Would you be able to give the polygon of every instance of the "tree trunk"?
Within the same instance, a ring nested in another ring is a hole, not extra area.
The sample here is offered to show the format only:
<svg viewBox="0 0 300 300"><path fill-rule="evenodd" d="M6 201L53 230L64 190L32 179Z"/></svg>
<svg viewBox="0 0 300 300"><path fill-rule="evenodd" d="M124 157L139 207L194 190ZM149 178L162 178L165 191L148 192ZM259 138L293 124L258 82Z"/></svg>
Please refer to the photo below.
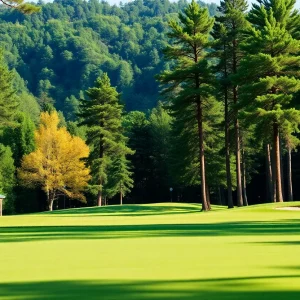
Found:
<svg viewBox="0 0 300 300"><path fill-rule="evenodd" d="M97 200L97 204L98 206L102 206L102 191L98 191Z"/></svg>
<svg viewBox="0 0 300 300"><path fill-rule="evenodd" d="M203 122L202 109L200 101L200 99L198 99L197 104L197 114L198 128L199 148L199 156L200 168L201 188L202 208L203 211L208 211L209 207L207 202L206 189L206 182L205 163L204 150L203 129Z"/></svg>
<svg viewBox="0 0 300 300"><path fill-rule="evenodd" d="M272 154L271 159L272 165L271 163L272 167L272 188L273 192L272 193L273 197L272 202L276 203L276 182L275 175L276 171L275 164L275 149L273 145L272 150Z"/></svg>
<svg viewBox="0 0 300 300"><path fill-rule="evenodd" d="M281 177L280 155L279 133L279 127L277 123L274 123L273 126L273 132L274 154L274 158L275 171L274 175L276 184L276 201L279 202L283 202L282 192Z"/></svg>
<svg viewBox="0 0 300 300"><path fill-rule="evenodd" d="M49 203L48 209L50 210L48 211L53 211L53 205L54 201L52 198Z"/></svg>
<svg viewBox="0 0 300 300"><path fill-rule="evenodd" d="M102 206L102 194L104 181L102 176L100 172L99 181L100 190L98 191L97 200L97 204L99 207ZM99 152L100 164L103 164L104 150L104 144L103 139L104 137L102 133L100 136L99 148ZM100 127L103 128L104 128L104 124L103 119L100 119ZM104 166L99 166L99 168L103 167Z"/></svg>
<svg viewBox="0 0 300 300"><path fill-rule="evenodd" d="M267 188L267 192L266 194L267 198L266 198L268 202L272 202L274 200L273 181L272 167L271 154L270 144L266 144L266 172Z"/></svg>
<svg viewBox="0 0 300 300"><path fill-rule="evenodd" d="M122 205L123 200L122 187L120 184L120 205Z"/></svg>
<svg viewBox="0 0 300 300"><path fill-rule="evenodd" d="M46 194L47 198L47 204L48 208L47 206L48 211L53 211L53 207L54 197L52 192L48 190L47 190Z"/></svg>
<svg viewBox="0 0 300 300"><path fill-rule="evenodd" d="M246 170L245 153L244 148L242 148L242 184L243 200L243 204L244 206L248 206L248 204L246 188L247 181L246 180Z"/></svg>
<svg viewBox="0 0 300 300"><path fill-rule="evenodd" d="M201 187L202 207L202 211L207 211L210 209L207 202L206 191L206 179L205 164L204 147L203 126L203 119L202 104L200 95L196 95L195 100L196 100L197 120L198 131L199 153L200 175L201 183ZM195 88L198 89L200 88L200 81L199 74L195 73ZM196 65L198 62L198 50L196 45L194 45L194 61Z"/></svg>
<svg viewBox="0 0 300 300"><path fill-rule="evenodd" d="M288 189L288 201L293 201L293 194L292 179L292 175L291 158L291 148L292 147L288 146L287 159L287 171Z"/></svg>
<svg viewBox="0 0 300 300"><path fill-rule="evenodd" d="M210 200L210 193L208 184L206 182L206 198L209 211L211 209Z"/></svg>
<svg viewBox="0 0 300 300"><path fill-rule="evenodd" d="M242 191L241 172L241 159L240 146L240 142L239 123L237 117L235 120L235 128L236 146L236 171L237 189L237 206L239 206L239 207L243 206Z"/></svg>
<svg viewBox="0 0 300 300"><path fill-rule="evenodd" d="M48 209L49 211L53 211L53 205L55 197L55 196L54 192L49 191L48 193L47 191L47 197Z"/></svg>
<svg viewBox="0 0 300 300"><path fill-rule="evenodd" d="M237 206L240 206L239 207L243 206L242 192L241 173L241 164L240 143L240 133L238 117L238 111L239 110L235 109L235 115L234 126L235 130L236 148L236 168L237 190ZM232 42L232 62L233 74L237 74L238 62L237 54L238 42L235 36ZM235 86L233 86L233 101L235 105L237 104L238 100L238 88L235 84ZM236 24L237 23L233 22L232 27L233 31L237 30L236 29Z"/></svg>
<svg viewBox="0 0 300 300"><path fill-rule="evenodd" d="M228 106L228 93L227 88L226 86L225 93L225 138L226 158L226 170L227 188L228 208L232 208L234 207L233 203L232 192L232 181L231 177L230 158L230 141L229 130L230 132L229 124L229 120L228 113L229 115Z"/></svg>
<svg viewBox="0 0 300 300"><path fill-rule="evenodd" d="M231 176L230 157L230 128L229 113L228 92L228 88L227 83L224 89L224 90L224 91L225 121L225 138L226 160L226 172L227 188L228 208L232 208L234 207L233 203L232 192L232 180ZM228 77L227 66L227 59L226 44L225 42L223 46L224 54L224 64L225 62L224 68L225 66L224 74L226 81Z"/></svg>
<svg viewBox="0 0 300 300"><path fill-rule="evenodd" d="M281 177L282 193L283 199L286 199L285 189L284 170L282 150L282 146L281 139L279 136L279 141L280 157L280 163L281 173Z"/></svg>

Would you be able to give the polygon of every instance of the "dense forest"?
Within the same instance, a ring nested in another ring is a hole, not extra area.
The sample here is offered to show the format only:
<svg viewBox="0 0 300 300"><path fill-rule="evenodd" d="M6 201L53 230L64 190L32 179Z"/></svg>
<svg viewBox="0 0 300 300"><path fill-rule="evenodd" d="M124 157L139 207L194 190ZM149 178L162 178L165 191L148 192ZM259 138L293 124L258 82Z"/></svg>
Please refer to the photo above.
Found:
<svg viewBox="0 0 300 300"><path fill-rule="evenodd" d="M167 1L133 1L121 6L110 5L106 2L77 0L67 1L63 0L45 4L39 3L42 7L41 12L29 16L9 9L2 10L0 16L1 24L0 37L1 45L6 51L6 59L10 68L16 69L18 73L26 82L27 87L34 96L39 97L46 95L54 100L56 108L64 112L67 120L74 119L74 113L78 105L77 99L83 96L83 92L94 83L97 77L103 73L107 72L114 86L117 86L128 111L135 110L146 111L154 107L158 100L158 84L153 77L167 67L162 57L162 49L167 45L167 22L187 5L187 1L171 2ZM216 14L216 5L209 5L211 14Z"/></svg>
<svg viewBox="0 0 300 300"><path fill-rule="evenodd" d="M56 0L52 3L38 2L39 12L28 13L0 5L0 193L6 194L5 213L20 213L84 205L173 201L202 202L202 210L210 210L210 203L226 205L230 208L256 203L283 201L300 197L300 189L293 185L300 177L300 157L297 152L300 117L299 106L300 88L300 13L294 9L295 0L262 0L248 8L246 0L223 0L219 6L198 1L138 0L117 6L96 0L82 1ZM49 144L56 145L50 161L48 170L42 168L49 153ZM70 149L85 148L86 143L90 148L81 153ZM73 156L72 172L66 163ZM85 174L85 180L78 179L75 174ZM60 175L54 178L53 173Z"/></svg>

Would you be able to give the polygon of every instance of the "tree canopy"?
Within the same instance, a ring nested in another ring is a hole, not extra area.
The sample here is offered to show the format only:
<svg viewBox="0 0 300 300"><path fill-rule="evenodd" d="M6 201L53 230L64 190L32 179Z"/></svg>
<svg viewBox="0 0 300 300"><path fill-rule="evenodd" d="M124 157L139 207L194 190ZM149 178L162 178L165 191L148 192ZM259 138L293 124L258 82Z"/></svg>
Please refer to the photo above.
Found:
<svg viewBox="0 0 300 300"><path fill-rule="evenodd" d="M40 186L47 195L48 209L53 210L53 201L57 200L60 194L64 194L70 198L74 198L85 202L85 198L82 192L87 185L90 178L89 170L85 165L84 158L88 157L89 153L89 149L85 144L83 140L78 137L72 137L64 127L58 128L59 120L58 114L55 111L50 114L46 112L41 114L41 123L39 128L35 133L35 137L36 151L24 156L19 172L19 176L23 184L30 187Z"/></svg>

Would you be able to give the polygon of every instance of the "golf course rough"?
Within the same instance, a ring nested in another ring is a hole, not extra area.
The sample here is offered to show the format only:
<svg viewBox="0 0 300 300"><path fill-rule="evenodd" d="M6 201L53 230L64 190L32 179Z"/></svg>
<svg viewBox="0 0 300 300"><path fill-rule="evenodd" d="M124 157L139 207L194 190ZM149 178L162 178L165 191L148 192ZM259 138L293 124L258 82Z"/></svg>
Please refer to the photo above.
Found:
<svg viewBox="0 0 300 300"><path fill-rule="evenodd" d="M276 210L280 206L300 206L299 202L278 204L267 204L229 210L215 206L211 212L202 213L198 204L167 203L147 205L130 205L75 209L19 216L5 216L0 219L0 299L79 299L130 300L159 299L164 300L195 299L265 299L300 299L300 210Z"/></svg>

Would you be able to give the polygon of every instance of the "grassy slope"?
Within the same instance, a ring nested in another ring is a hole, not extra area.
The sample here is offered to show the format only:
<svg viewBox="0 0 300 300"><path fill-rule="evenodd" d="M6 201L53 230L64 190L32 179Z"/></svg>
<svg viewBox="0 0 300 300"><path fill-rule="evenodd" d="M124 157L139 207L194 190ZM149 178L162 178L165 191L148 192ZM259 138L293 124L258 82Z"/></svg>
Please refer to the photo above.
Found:
<svg viewBox="0 0 300 300"><path fill-rule="evenodd" d="M300 211L284 211L274 210L274 204L229 210L225 210L215 207L214 212L200 213L198 205L186 204L158 204L154 205L117 206L59 211L51 213L6 217L0 218L0 299L90 299L121 300L164 299L168 300L225 299L300 299ZM289 205L300 205L299 201Z"/></svg>

